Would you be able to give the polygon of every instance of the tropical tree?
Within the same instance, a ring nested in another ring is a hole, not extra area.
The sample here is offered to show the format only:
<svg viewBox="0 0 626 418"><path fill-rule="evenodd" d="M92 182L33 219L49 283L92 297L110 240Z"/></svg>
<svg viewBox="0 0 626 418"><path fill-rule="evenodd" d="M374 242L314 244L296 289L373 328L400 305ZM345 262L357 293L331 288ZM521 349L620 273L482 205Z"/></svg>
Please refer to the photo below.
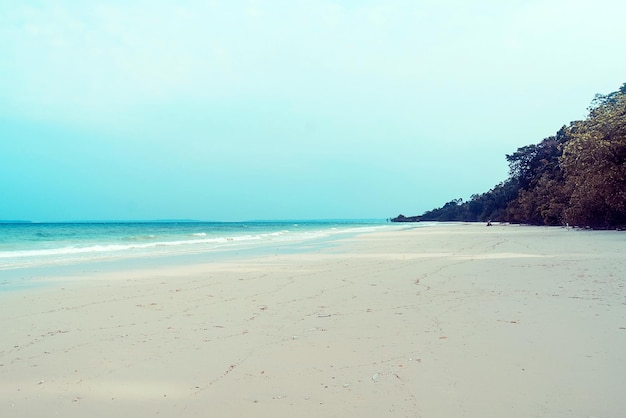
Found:
<svg viewBox="0 0 626 418"><path fill-rule="evenodd" d="M564 126L553 136L546 138L537 144L527 145L506 156L509 166L509 178L486 193L472 195L470 200L455 199L438 208L424 213L421 218L425 220L453 220L484 221L489 219L543 225L569 224L597 228L626 226L626 82L618 91L605 95L596 95L585 120L572 122L568 126Z"/></svg>
<svg viewBox="0 0 626 418"><path fill-rule="evenodd" d="M546 138L538 144L519 148L516 153L506 156L510 169L510 176L517 179L520 185L518 197L511 201L507 210L509 220L522 223L556 225L562 223L562 212L567 200L563 188L563 174L559 161L565 143L571 138L567 127L563 127L553 136Z"/></svg>
<svg viewBox="0 0 626 418"><path fill-rule="evenodd" d="M560 162L564 171L565 185L572 191L568 206L564 210L564 220L571 224L594 227L607 227L626 224L626 83L618 91L602 97L597 95L587 120L573 123L570 128L571 139L565 144Z"/></svg>

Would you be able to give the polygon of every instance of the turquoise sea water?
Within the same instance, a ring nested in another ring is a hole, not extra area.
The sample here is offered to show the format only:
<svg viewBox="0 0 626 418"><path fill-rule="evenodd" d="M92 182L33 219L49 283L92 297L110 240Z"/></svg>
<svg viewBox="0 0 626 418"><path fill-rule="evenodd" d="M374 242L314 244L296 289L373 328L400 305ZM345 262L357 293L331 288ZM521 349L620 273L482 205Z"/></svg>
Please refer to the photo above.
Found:
<svg viewBox="0 0 626 418"><path fill-rule="evenodd" d="M0 223L0 284L8 285L11 279L22 278L36 273L40 275L53 271L62 271L74 266L84 266L122 261L128 263L153 262L157 260L200 256L213 257L252 251L291 251L311 245L318 245L334 238L385 227L385 220L358 221L299 221L222 223L218 222L138 222L56 223Z"/></svg>

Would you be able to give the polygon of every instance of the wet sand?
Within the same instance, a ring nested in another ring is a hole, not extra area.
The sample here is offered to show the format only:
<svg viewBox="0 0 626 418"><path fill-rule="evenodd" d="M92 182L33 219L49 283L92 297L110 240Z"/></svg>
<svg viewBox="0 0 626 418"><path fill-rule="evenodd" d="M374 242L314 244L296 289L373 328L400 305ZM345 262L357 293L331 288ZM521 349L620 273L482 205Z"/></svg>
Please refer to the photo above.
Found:
<svg viewBox="0 0 626 418"><path fill-rule="evenodd" d="M0 344L0 417L60 416L65 417L251 417L532 417L618 417L626 410L626 288L626 234L505 225L457 224L423 228L401 227L360 235L312 252L244 258L225 262L95 273L69 278L42 277L46 286L0 293L3 334Z"/></svg>

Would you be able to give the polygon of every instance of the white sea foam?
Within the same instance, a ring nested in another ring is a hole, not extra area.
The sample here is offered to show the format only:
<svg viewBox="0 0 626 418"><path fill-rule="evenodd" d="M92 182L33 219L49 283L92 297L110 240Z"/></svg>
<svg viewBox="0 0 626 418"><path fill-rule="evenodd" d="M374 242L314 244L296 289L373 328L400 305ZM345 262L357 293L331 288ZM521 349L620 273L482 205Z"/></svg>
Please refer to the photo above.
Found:
<svg viewBox="0 0 626 418"><path fill-rule="evenodd" d="M188 240L166 241L138 244L98 244L87 246L77 246L43 249L29 250L7 251L0 252L0 259L49 256L60 255L99 253L122 252L132 250L150 249L160 247L173 247L197 244L200 243L208 244L213 243L222 243L228 240L225 238L219 237L200 240Z"/></svg>
<svg viewBox="0 0 626 418"><path fill-rule="evenodd" d="M377 226L349 225L332 226L324 224L275 224L252 223L248 225L242 224L205 224L206 232L201 232L192 225L164 225L160 224L146 225L71 225L64 226L52 225L47 228L33 225L23 228L36 238L31 239L26 235L15 235L16 241L7 241L7 233L0 237L0 270L8 270L27 267L70 264L89 261L123 259L142 257L157 257L208 252L219 250L230 251L249 248L263 248L266 244L274 249L281 245L326 238L336 234L371 230Z"/></svg>

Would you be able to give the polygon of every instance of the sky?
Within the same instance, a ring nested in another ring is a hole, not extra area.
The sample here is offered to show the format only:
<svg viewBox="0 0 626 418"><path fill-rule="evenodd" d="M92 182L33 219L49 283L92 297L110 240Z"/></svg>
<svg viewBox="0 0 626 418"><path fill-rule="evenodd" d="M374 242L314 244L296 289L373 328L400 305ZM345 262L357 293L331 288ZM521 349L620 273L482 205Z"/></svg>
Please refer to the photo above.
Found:
<svg viewBox="0 0 626 418"><path fill-rule="evenodd" d="M509 176L505 155L524 145L537 143L571 121L583 119L594 95L616 91L626 80L626 24L626 3L622 0L474 0L208 0L10 1L0 2L0 218L40 221L189 219L223 221L290 219L387 218L400 214L417 215L453 199L487 191Z"/></svg>

